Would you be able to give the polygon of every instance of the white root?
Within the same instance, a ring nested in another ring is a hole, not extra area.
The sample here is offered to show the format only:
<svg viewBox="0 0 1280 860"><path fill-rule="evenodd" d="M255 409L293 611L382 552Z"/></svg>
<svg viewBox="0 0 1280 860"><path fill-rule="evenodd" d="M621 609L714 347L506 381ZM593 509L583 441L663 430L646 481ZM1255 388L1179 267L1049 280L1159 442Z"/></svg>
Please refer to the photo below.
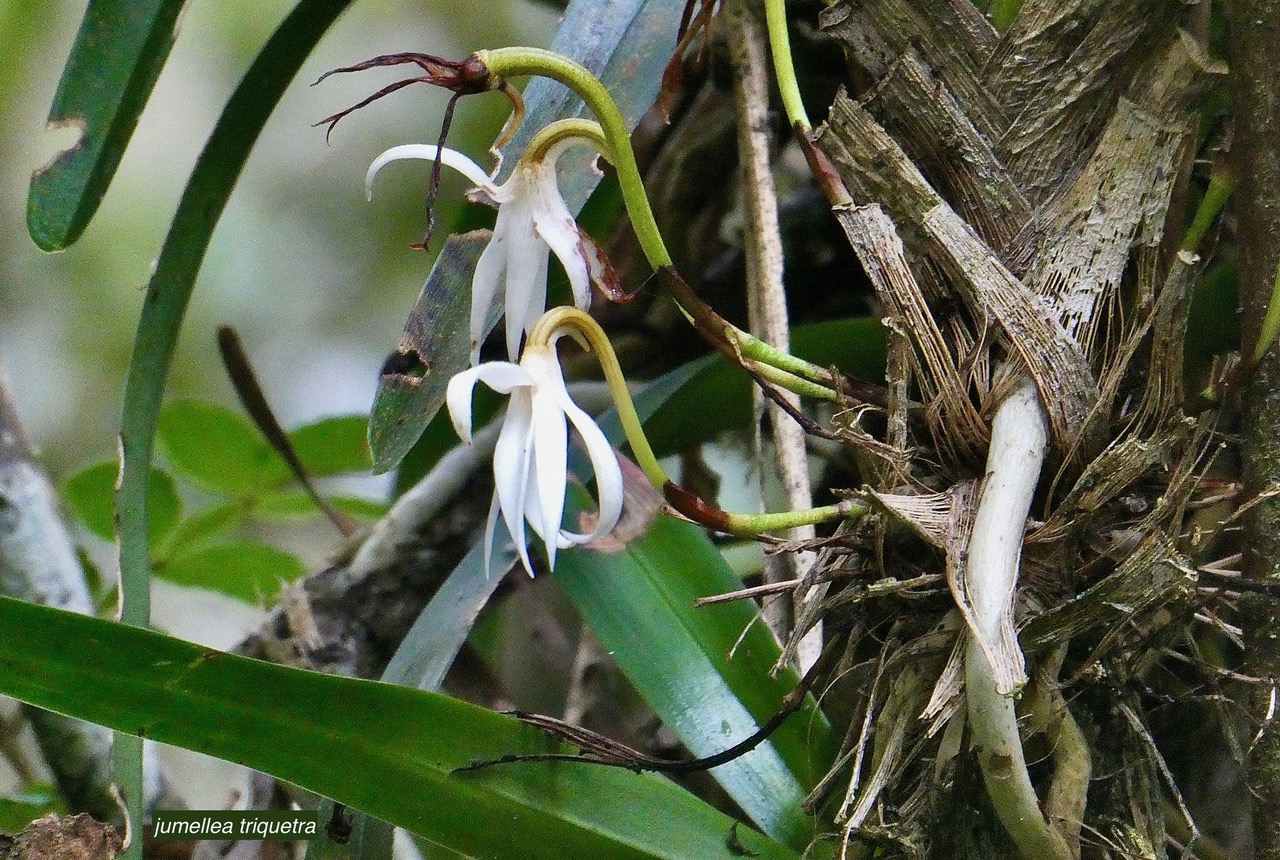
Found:
<svg viewBox="0 0 1280 860"><path fill-rule="evenodd" d="M1025 679L1021 652L1013 632L1013 606L1024 528L1047 449L1048 419L1031 378L1024 378L999 407L994 417L985 479L969 545L966 582L969 607L970 635L965 658L965 685L972 746L978 758L988 792L1000 820L1026 860L1071 860L1072 855L1062 835L1045 820L1029 776L1019 735L1013 696L1017 691L997 679L1008 678L1014 666L998 664L1016 661L1016 676Z"/></svg>

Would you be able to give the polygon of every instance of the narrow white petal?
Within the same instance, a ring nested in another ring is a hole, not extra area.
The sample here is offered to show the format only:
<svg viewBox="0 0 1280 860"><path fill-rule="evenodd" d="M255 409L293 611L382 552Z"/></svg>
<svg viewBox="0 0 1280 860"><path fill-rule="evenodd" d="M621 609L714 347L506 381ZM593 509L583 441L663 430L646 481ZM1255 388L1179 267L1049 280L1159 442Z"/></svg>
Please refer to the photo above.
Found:
<svg viewBox="0 0 1280 860"><path fill-rule="evenodd" d="M503 205L510 208L511 218L506 234L506 291L505 295L506 331L508 354L513 359L520 354L521 335L531 327L541 313L540 308L535 316L530 317L530 308L536 292L545 289L546 246L536 236L529 200L523 196Z"/></svg>
<svg viewBox="0 0 1280 860"><path fill-rule="evenodd" d="M532 397L527 391L519 391L512 396L500 435L495 448L494 459L495 488L502 514L526 570L533 576L533 568L528 555L525 536L524 515L530 465L530 444L532 440Z"/></svg>
<svg viewBox="0 0 1280 860"><path fill-rule="evenodd" d="M563 516L566 483L568 437L564 413L553 388L539 388L533 395L534 449L534 471L537 481L537 494L536 503L543 528L541 533L547 548L549 567L553 568L558 534ZM531 499L528 504L532 505L536 501Z"/></svg>
<svg viewBox="0 0 1280 860"><path fill-rule="evenodd" d="M623 505L623 479L615 452L594 420L568 398L567 393L563 405L566 416L582 437L595 473L599 498L596 526L591 533L586 535L563 531L560 535L573 544L594 540L610 533L616 526L621 516Z"/></svg>
<svg viewBox="0 0 1280 860"><path fill-rule="evenodd" d="M457 374L449 380L446 391L446 404L456 433L464 443L470 445L472 441L472 392L478 376L478 367Z"/></svg>
<svg viewBox="0 0 1280 860"><path fill-rule="evenodd" d="M460 372L450 379L446 391L446 402L451 419L460 439L468 445L472 441L472 392L477 381L483 382L498 393L506 394L518 387L533 385L533 380L529 373L518 365L506 362L489 362Z"/></svg>
<svg viewBox="0 0 1280 860"><path fill-rule="evenodd" d="M590 292L589 267L576 223L567 208L555 184L555 175L553 169L549 174L550 184L540 183L537 188L533 214L534 223L539 236L557 256L564 268L569 280L576 307L584 310L590 307Z"/></svg>
<svg viewBox="0 0 1280 860"><path fill-rule="evenodd" d="M443 164L459 172L477 187L483 189L492 196L500 193L485 171L469 158L461 153L448 148L441 148L428 144L407 144L390 148L377 156L371 164L366 174L365 184L367 197L371 200L374 180L381 168L394 161L410 159L434 161L438 160Z"/></svg>
<svg viewBox="0 0 1280 860"><path fill-rule="evenodd" d="M484 541L484 567L486 580L490 578L491 572L491 560L497 522L500 510L498 497L496 491L492 497L487 520Z"/></svg>
<svg viewBox="0 0 1280 860"><path fill-rule="evenodd" d="M505 275L507 262L505 230L510 213L500 209L491 240L480 255L473 275L470 319L471 365L478 364L480 347L488 333L489 312Z"/></svg>

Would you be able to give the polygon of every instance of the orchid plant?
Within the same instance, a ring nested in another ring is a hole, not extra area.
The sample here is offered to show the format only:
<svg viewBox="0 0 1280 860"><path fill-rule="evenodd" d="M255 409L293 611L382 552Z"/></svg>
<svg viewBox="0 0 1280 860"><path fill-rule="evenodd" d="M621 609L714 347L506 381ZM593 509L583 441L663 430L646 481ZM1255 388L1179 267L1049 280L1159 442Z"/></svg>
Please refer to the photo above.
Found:
<svg viewBox="0 0 1280 860"><path fill-rule="evenodd" d="M394 160L421 159L451 167L473 183L473 194L499 207L492 235L476 265L472 281L470 324L470 368L449 381L447 401L457 434L468 444L471 438L471 393L477 381L511 397L494 458L495 491L486 527L485 562L488 571L497 520L501 514L516 544L520 560L532 577L534 568L525 545L525 522L547 547L548 568L554 568L556 550L595 539L613 530L622 512L622 476L600 428L568 395L555 351L555 341L568 332L595 350L605 369L618 410L630 416L623 426L647 477L665 495L673 511L721 531L746 535L845 517L862 509L852 501L808 510L759 515L733 514L718 510L669 480L650 450L607 336L586 313L566 314L564 307L546 311L548 259L553 251L565 269L574 299L570 310L587 310L592 281L613 301L628 298L605 254L574 221L557 186L556 163L567 147L583 143L613 162L623 178L624 196L649 260L667 277L679 305L694 325L760 379L811 396L834 398L834 392L822 384L830 374L770 348L727 323L693 296L673 269L640 184L630 146L608 94L581 67L554 54L532 49L507 49L503 52L482 52L487 67L523 62L529 53L542 71L576 85L606 122L573 118L554 121L534 134L508 180L500 185L467 155L440 145L412 144L388 148L371 163L364 182L369 197L377 174ZM600 494L599 516L591 534L578 534L560 528L567 477L567 426L570 422L580 432L591 458ZM478 362L489 307L499 290L503 290L507 361ZM394 55L387 62L405 62L404 55Z"/></svg>

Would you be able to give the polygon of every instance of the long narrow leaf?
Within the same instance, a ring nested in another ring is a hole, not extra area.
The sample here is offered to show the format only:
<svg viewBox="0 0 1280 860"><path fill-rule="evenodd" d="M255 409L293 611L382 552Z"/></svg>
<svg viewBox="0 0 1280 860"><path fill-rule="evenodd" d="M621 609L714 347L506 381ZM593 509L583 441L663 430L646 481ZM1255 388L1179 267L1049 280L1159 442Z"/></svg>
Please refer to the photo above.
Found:
<svg viewBox="0 0 1280 860"><path fill-rule="evenodd" d="M0 692L38 706L248 765L371 813L456 851L478 857L509 858L735 858L728 836L733 821L662 777L574 762L527 762L455 775L454 768L512 753L568 751L539 731L492 712L441 695L393 685L308 672L226 654L149 631L8 599L0 599L0 625L7 637L0 659ZM765 859L795 857L788 849L757 833L739 828L736 834L746 849Z"/></svg>
<svg viewBox="0 0 1280 860"><path fill-rule="evenodd" d="M123 395L121 433L122 463L117 505L123 622L146 626L150 615L150 565L148 541L147 489L160 404L181 325L203 257L224 207L256 139L283 92L322 35L348 4L350 0L301 0L268 41L229 100L193 171L158 259L141 312ZM127 800L132 828L140 832L142 744L121 735L113 751L118 780ZM138 850L130 848L130 857L138 857Z"/></svg>
<svg viewBox="0 0 1280 860"><path fill-rule="evenodd" d="M773 716L798 679L788 671L771 678L768 673L780 650L750 601L694 608L694 598L741 588L741 584L700 528L660 515L644 535L629 542L624 550L565 550L555 572L556 581L574 602L588 626L643 698L696 756L712 755L746 738ZM801 851L813 837L816 823L801 810L801 801L834 759L838 742L826 720L811 700L754 751L712 771L712 775L765 832Z"/></svg>

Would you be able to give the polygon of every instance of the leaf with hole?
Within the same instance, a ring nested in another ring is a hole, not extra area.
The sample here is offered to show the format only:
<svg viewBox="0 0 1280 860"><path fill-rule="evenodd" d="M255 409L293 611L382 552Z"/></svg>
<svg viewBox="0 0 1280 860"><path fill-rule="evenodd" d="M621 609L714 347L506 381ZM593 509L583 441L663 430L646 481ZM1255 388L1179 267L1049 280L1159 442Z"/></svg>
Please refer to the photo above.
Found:
<svg viewBox="0 0 1280 860"><path fill-rule="evenodd" d="M29 232L39 248L50 251L66 248L78 238L95 213L111 181L175 39L178 18L184 0L90 0L57 90L48 119L48 127L74 130L77 138L48 165L32 174L27 215Z"/></svg>

